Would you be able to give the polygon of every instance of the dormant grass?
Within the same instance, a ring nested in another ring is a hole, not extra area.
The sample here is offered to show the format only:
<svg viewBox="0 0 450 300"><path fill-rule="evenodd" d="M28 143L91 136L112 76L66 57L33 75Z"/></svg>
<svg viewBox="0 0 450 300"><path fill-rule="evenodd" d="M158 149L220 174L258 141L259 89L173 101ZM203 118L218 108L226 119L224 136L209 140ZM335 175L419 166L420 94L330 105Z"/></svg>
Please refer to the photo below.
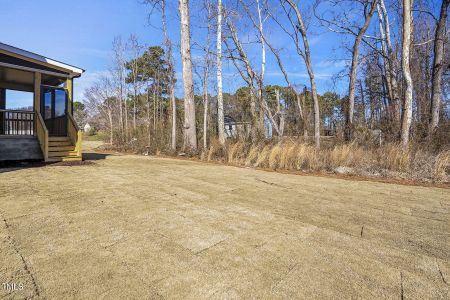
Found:
<svg viewBox="0 0 450 300"><path fill-rule="evenodd" d="M323 146L319 151L311 144L303 142L286 141L270 143L253 144L240 141L227 143L226 147L220 146L214 139L203 158L209 161L225 161L230 164L252 167L313 172L336 172L340 169L348 173L358 175L396 177L426 181L449 182L450 164L450 150L444 151L437 154L421 149L415 149L403 150L400 144L393 143L384 145L380 147L370 147L354 143Z"/></svg>

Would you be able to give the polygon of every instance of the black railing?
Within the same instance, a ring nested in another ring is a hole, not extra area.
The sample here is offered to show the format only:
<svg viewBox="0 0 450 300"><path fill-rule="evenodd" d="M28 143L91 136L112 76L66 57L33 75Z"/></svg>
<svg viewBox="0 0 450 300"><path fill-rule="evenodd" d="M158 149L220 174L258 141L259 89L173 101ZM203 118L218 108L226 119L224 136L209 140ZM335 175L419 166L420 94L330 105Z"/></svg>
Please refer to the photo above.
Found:
<svg viewBox="0 0 450 300"><path fill-rule="evenodd" d="M32 111L9 110L0 110L0 135L35 135L34 112Z"/></svg>

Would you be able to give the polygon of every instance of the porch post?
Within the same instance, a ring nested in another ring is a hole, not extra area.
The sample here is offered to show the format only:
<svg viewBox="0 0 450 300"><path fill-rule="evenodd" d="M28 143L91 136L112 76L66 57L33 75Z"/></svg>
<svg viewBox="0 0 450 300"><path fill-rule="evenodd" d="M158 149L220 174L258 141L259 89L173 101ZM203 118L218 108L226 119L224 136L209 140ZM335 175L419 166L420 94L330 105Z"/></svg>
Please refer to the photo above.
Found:
<svg viewBox="0 0 450 300"><path fill-rule="evenodd" d="M41 73L35 72L34 75L34 110L36 113L40 113L41 107Z"/></svg>
<svg viewBox="0 0 450 300"><path fill-rule="evenodd" d="M6 109L6 89L0 88L0 110L2 109ZM2 112L0 112L0 135L4 133L4 121L3 123L4 113Z"/></svg>
<svg viewBox="0 0 450 300"><path fill-rule="evenodd" d="M70 113L73 117L73 79L69 78L67 79L66 80L67 97L68 99L67 107L68 113Z"/></svg>
<svg viewBox="0 0 450 300"><path fill-rule="evenodd" d="M0 88L0 109L5 109L6 107L6 89Z"/></svg>

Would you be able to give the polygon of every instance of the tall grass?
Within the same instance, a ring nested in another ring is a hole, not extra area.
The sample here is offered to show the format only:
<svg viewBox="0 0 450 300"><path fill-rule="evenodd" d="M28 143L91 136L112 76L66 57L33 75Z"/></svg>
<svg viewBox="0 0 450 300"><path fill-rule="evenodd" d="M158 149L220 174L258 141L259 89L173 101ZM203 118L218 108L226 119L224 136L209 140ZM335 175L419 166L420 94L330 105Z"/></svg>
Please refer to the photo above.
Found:
<svg viewBox="0 0 450 300"><path fill-rule="evenodd" d="M220 144L217 139L212 139L209 144L209 148L200 152L184 153L186 155L208 161L215 161L240 166L309 172L341 173L370 176L394 177L421 181L450 182L450 150L448 146L437 149L423 145L414 145L405 151L398 143L387 143L381 146L377 146L354 143L349 144L324 142L322 147L319 151L311 144L302 140L264 141L257 143L251 143L247 141L228 141L225 147ZM136 153L154 154L163 153L167 155L177 155L178 152L172 151L169 144L170 137L166 135L148 135L148 131L144 128L135 132L136 138L115 148L119 150L132 151ZM178 145L182 145L181 136Z"/></svg>
<svg viewBox="0 0 450 300"><path fill-rule="evenodd" d="M450 168L450 150L448 150L442 152L438 154L435 160L435 162L433 170L433 178L438 181L445 181L445 179L449 180Z"/></svg>
<svg viewBox="0 0 450 300"><path fill-rule="evenodd" d="M310 143L287 141L272 143L251 144L240 141L228 143L224 149L216 141L212 141L204 159L208 160L223 161L229 164L263 168L305 171L310 172L332 172L371 176L397 177L425 181L449 182L450 168L450 150L434 153L418 148L404 151L400 144L389 144L379 147L365 147L356 143L329 145L318 150Z"/></svg>

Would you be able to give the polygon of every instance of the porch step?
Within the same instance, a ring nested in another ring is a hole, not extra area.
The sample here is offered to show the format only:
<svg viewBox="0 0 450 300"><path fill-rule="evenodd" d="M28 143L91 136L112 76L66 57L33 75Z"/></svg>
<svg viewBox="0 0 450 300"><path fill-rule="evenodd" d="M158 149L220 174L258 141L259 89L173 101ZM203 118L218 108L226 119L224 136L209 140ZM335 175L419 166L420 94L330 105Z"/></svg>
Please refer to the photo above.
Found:
<svg viewBox="0 0 450 300"><path fill-rule="evenodd" d="M68 144L70 145L49 145L49 152L66 151L73 151L75 148L75 146Z"/></svg>
<svg viewBox="0 0 450 300"><path fill-rule="evenodd" d="M51 162L72 161L81 161L82 157L77 155L77 152L75 151L75 147L72 143L69 137L49 137L48 157L47 161Z"/></svg>
<svg viewBox="0 0 450 300"><path fill-rule="evenodd" d="M49 147L64 146L70 146L73 144L69 141L49 141Z"/></svg>
<svg viewBox="0 0 450 300"><path fill-rule="evenodd" d="M47 161L49 162L53 162L70 161L81 161L83 157L74 155L73 156L55 157L49 157Z"/></svg>
<svg viewBox="0 0 450 300"><path fill-rule="evenodd" d="M49 158L54 157L61 157L72 156L76 156L77 154L77 152L75 151L54 151L50 152L49 150L48 156Z"/></svg>
<svg viewBox="0 0 450 300"><path fill-rule="evenodd" d="M70 141L69 137L49 137L49 142L56 142L67 141L71 142Z"/></svg>

